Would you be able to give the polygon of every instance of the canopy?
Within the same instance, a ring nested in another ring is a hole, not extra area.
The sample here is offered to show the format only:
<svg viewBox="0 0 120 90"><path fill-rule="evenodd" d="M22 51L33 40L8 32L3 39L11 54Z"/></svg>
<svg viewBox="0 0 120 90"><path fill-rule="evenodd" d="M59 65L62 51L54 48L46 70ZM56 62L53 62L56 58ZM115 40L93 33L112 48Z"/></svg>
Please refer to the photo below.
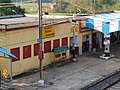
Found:
<svg viewBox="0 0 120 90"><path fill-rule="evenodd" d="M54 48L52 51L56 53L61 52L68 50L69 50L68 46L61 46L63 47Z"/></svg>
<svg viewBox="0 0 120 90"><path fill-rule="evenodd" d="M106 35L112 32L119 31L120 31L120 13L111 13L107 14L100 14L93 16L87 18L86 21L86 25L85 23L86 27L97 30L101 32Z"/></svg>
<svg viewBox="0 0 120 90"><path fill-rule="evenodd" d="M0 48L0 52L5 54L13 58L18 58L15 56L11 53L5 49L4 48Z"/></svg>

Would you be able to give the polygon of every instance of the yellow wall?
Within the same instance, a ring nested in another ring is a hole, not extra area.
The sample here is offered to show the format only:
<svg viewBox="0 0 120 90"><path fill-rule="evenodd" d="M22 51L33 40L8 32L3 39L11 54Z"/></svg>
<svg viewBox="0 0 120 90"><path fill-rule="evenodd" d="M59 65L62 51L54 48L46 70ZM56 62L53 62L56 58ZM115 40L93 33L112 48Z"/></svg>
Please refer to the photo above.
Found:
<svg viewBox="0 0 120 90"><path fill-rule="evenodd" d="M29 70L36 68L38 68L39 64L38 62L38 58L36 55L34 58L34 50L33 46L36 42L37 44L38 33L38 29L36 28L31 28L31 29L15 30L14 31L2 32L0 34L0 39L2 39L1 43L0 41L0 46L3 47L9 51L10 51L11 47L12 48L20 47L20 60L18 61L16 61L12 63L13 65L13 76ZM31 58L23 59L23 46L27 46L25 45L32 45L31 48L32 46L31 51L32 51L31 54L32 52ZM11 60L7 59L9 60L0 60L1 65L2 64L1 68L2 70L4 69L8 70L7 71L9 75L9 61Z"/></svg>
<svg viewBox="0 0 120 90"><path fill-rule="evenodd" d="M16 61L12 63L13 75L14 76L27 71L34 69L39 67L39 61L38 56L34 56L34 44L37 43L37 39L39 38L39 32L37 27L35 28L31 28L18 30L14 30L5 32L0 32L0 47L2 47L8 50L9 51L13 48L20 47L20 60L18 61ZM70 45L70 38L72 35L72 33L70 33L70 28L72 28L72 24L70 23L61 23L63 24L58 24L54 25L55 29L55 36L53 37L43 39L42 46L44 52L44 42L49 41L51 41L51 49L53 49L53 40L58 39L60 39L60 46L62 45L61 41L63 37L68 37L68 48ZM2 70L3 76L4 77L8 77L9 75L9 69L10 65L9 67L10 62L9 61L11 60L7 59L0 58L0 70ZM48 52L50 53L45 53L44 56L43 62L43 66L45 66L49 64L55 60L54 57L54 52ZM25 45L31 45L31 58L29 58L23 59L23 46L27 46ZM66 53L67 58L66 58L67 60L70 56L69 51L69 49ZM76 32L76 36L78 33L79 32ZM2 56L3 54L0 53Z"/></svg>
<svg viewBox="0 0 120 90"><path fill-rule="evenodd" d="M70 36L71 38L72 34L70 31L71 27L72 29L72 24L70 23L62 23L64 24L60 24L54 25L55 29L55 36L53 37L48 38L44 39L43 40L43 44L42 42L43 46L42 47L44 52L44 42L49 41L51 41L51 49L53 49L53 41L57 39L60 39L60 46L62 46L62 42L61 44L62 40L62 38L67 37L68 37L68 48L70 45ZM55 53L53 52L47 52L49 53L45 53L44 56L45 58L43 60L44 65L42 66L50 64L52 62L56 61L54 57L55 55ZM68 49L66 52L66 58L67 60L70 56L70 52ZM76 36L78 33L79 32L76 32ZM62 58L61 56L60 58Z"/></svg>

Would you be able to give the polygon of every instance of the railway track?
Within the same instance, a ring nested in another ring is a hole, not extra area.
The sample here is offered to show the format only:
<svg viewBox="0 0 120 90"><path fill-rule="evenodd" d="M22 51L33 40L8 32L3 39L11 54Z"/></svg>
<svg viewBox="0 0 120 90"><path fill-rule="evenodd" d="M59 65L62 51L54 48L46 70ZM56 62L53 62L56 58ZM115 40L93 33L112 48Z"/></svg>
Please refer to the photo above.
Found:
<svg viewBox="0 0 120 90"><path fill-rule="evenodd" d="M110 89L114 83L118 82L119 80L120 82L120 70L116 71L113 73L107 76L104 76L104 78L102 78L84 87L79 90L112 90L114 89ZM105 89L109 87L110 87L109 89ZM120 89L116 89L119 90L120 90Z"/></svg>
<svg viewBox="0 0 120 90"><path fill-rule="evenodd" d="M104 90L120 90L120 81L117 82L109 87Z"/></svg>

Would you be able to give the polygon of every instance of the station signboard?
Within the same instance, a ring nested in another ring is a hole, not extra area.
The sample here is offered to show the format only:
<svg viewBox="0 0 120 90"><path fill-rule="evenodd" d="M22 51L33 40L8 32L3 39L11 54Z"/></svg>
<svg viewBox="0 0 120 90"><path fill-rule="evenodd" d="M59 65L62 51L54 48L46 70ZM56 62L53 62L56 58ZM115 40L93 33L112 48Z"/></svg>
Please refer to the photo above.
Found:
<svg viewBox="0 0 120 90"><path fill-rule="evenodd" d="M53 25L49 26L43 26L42 29L42 38L49 38L54 36L55 34L55 29Z"/></svg>

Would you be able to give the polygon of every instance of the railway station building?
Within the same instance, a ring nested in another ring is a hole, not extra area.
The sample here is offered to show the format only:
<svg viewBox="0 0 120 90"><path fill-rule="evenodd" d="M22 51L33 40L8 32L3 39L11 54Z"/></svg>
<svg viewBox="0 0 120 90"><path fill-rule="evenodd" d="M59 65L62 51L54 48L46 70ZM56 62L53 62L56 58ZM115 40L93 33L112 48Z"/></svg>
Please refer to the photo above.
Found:
<svg viewBox="0 0 120 90"><path fill-rule="evenodd" d="M38 54L40 47L40 43L41 45L42 46L42 50L44 53L43 63L43 67L44 67L58 61L63 60L67 60L71 57L72 53L73 35L73 23L71 23L68 19L68 18L60 18L54 19L56 18L50 19L45 19L42 24L43 24L42 31L42 44L39 40L38 17L30 17L20 16L22 17L2 18L0 20L0 47L4 48L10 52L17 57L17 58L18 59L12 58L12 66L13 72L12 70L13 76L29 71L30 70L31 70L39 68L39 61ZM88 51L92 51L93 47L98 48L96 49L102 48L102 44L103 44L102 40L103 36L102 32L88 28L85 26L86 18L85 16L80 16L80 17L76 19L75 28L74 26L75 38L75 51L76 55L81 55ZM9 73L10 73L9 69L10 65L9 67L10 60L8 59L0 58L0 69L2 72L2 76L5 77L9 77ZM69 18L70 20L71 18L71 17ZM3 54L1 53L0 53L1 55Z"/></svg>

